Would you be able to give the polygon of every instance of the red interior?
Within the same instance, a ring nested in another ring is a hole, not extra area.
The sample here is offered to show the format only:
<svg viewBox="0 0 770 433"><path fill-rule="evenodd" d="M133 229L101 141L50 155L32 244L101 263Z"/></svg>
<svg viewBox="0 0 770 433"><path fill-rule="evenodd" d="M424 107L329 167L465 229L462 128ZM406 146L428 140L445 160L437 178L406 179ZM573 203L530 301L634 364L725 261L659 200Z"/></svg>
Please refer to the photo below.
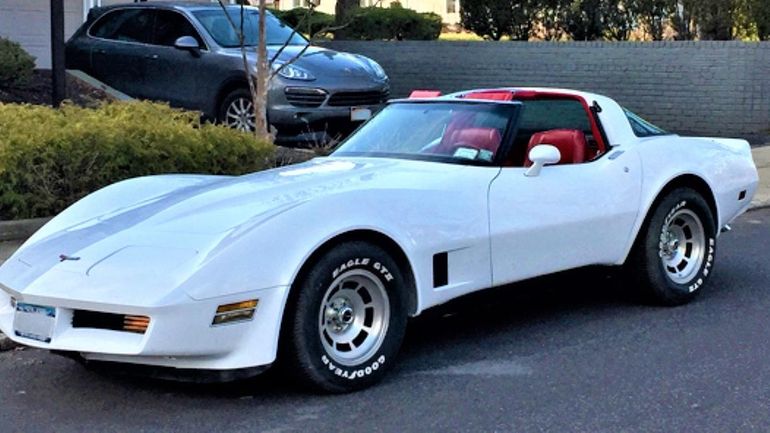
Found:
<svg viewBox="0 0 770 433"><path fill-rule="evenodd" d="M577 164L586 162L587 152L587 144L586 137L583 131L566 129L560 129L537 133L533 135L528 146L525 161L525 167L529 167L533 164L529 157L529 152L536 146L542 144L552 145L558 148L561 154L561 161L557 164Z"/></svg>
<svg viewBox="0 0 770 433"><path fill-rule="evenodd" d="M441 97L442 93L441 91L433 90L415 90L410 94L409 99L421 99Z"/></svg>
<svg viewBox="0 0 770 433"><path fill-rule="evenodd" d="M514 92L508 91L498 91L483 91L471 92L464 95L464 99L496 100L499 101L512 101L514 97Z"/></svg>
<svg viewBox="0 0 770 433"><path fill-rule="evenodd" d="M448 136L433 152L444 155L453 155L456 150L461 147L468 147L482 150L486 150L496 154L498 150L502 140L500 133L496 128L467 128L463 129L458 129L450 133Z"/></svg>

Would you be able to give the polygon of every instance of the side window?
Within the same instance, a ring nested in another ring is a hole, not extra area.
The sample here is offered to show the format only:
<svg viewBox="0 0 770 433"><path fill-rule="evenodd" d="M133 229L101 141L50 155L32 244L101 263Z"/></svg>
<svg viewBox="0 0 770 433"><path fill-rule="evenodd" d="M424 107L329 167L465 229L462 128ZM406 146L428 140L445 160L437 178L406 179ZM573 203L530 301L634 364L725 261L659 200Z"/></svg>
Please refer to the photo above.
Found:
<svg viewBox="0 0 770 433"><path fill-rule="evenodd" d="M89 34L94 37L127 42L148 43L152 42L153 15L151 11L146 9L136 9L132 8L110 12L101 17L90 29Z"/></svg>
<svg viewBox="0 0 770 433"><path fill-rule="evenodd" d="M523 108L518 125L518 129L512 153L508 160L508 165L518 166L524 165L529 146L533 139L537 140L542 133L557 130L572 130L574 134L560 134L574 140L577 136L580 142L575 145L583 145L582 136L585 136L585 157L572 161L561 161L565 163L586 162L596 157L599 153L599 148L597 140L593 135L593 131L588 113L582 103L573 99L539 99L541 100L523 100ZM564 157L566 153L564 149L560 149ZM547 144L560 145L555 142Z"/></svg>
<svg viewBox="0 0 770 433"><path fill-rule="evenodd" d="M654 125L626 109L624 109L625 114L629 122L634 133L638 137L645 137L663 135L668 135L668 132Z"/></svg>
<svg viewBox="0 0 770 433"><path fill-rule="evenodd" d="M177 39L184 36L193 36L198 42L199 46L205 47L200 35L187 18L179 12L164 10L157 10L156 15L154 38L154 45L173 46Z"/></svg>

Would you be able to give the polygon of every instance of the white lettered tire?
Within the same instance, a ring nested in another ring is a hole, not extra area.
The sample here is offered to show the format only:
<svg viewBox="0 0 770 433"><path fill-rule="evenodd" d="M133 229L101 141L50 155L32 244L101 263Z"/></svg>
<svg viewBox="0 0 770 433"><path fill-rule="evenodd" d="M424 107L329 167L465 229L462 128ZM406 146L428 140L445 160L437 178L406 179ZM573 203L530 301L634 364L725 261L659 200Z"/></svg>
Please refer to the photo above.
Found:
<svg viewBox="0 0 770 433"><path fill-rule="evenodd" d="M632 282L644 294L653 301L661 304L674 306L689 302L698 295L713 271L716 249L716 227L714 217L707 203L700 193L690 188L676 188L659 200L639 234L628 264Z"/></svg>
<svg viewBox="0 0 770 433"><path fill-rule="evenodd" d="M407 318L405 303L406 296L405 279L395 260L382 248L366 242L353 241L338 245L320 257L293 289L293 294L287 306L282 343L282 355L290 374L304 383L326 392L349 392L367 387L379 381L395 361L405 333Z"/></svg>

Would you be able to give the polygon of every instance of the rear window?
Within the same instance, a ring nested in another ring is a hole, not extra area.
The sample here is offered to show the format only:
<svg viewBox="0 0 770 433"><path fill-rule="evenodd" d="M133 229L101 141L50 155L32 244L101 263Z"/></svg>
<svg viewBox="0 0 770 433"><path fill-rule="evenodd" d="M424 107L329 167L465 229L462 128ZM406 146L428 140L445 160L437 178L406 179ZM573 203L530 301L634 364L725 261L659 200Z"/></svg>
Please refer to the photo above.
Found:
<svg viewBox="0 0 770 433"><path fill-rule="evenodd" d="M520 130L537 132L558 129L574 129L583 131L587 134L591 134L591 125L586 111L582 103L576 100L566 99L562 100L546 99L540 100L524 101L524 107L519 126Z"/></svg>

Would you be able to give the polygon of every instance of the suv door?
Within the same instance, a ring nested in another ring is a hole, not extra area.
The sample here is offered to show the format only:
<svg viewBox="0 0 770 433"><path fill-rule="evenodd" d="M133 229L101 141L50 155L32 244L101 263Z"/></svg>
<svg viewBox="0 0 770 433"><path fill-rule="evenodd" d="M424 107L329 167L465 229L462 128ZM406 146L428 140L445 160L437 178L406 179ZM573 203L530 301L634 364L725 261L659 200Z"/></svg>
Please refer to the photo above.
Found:
<svg viewBox="0 0 770 433"><path fill-rule="evenodd" d="M205 76L204 69L209 69L217 67L198 32L185 15L178 11L166 10L156 10L152 46L148 47L149 51L147 67L147 78L152 84L153 90L152 99L167 101L174 106L196 109L202 109L200 98L204 94L198 84L204 84L201 77ZM196 39L201 49L197 52L174 48L175 41L182 36L190 36Z"/></svg>
<svg viewBox="0 0 770 433"><path fill-rule="evenodd" d="M136 98L148 98L146 75L146 64L148 52L148 44L152 41L153 17L151 10L143 8L126 8L108 12L97 20L89 30L89 36L93 38L92 51L91 71L94 77L112 87Z"/></svg>

